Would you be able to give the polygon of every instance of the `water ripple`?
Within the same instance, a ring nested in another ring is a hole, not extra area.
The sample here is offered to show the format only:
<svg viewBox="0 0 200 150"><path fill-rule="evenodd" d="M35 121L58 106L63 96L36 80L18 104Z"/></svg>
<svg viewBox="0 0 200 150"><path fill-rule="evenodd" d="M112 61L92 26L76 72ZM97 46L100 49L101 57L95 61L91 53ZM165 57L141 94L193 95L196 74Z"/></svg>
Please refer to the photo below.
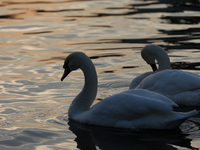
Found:
<svg viewBox="0 0 200 150"><path fill-rule="evenodd" d="M69 75L64 82L60 82L60 78L63 72L63 61L68 54L75 51L81 51L87 54L92 60L96 68L98 76L98 92L95 103L111 95L128 89L130 82L135 77L152 69L144 62L140 56L140 50L147 44L153 43L161 46L166 50L170 57L172 68L177 69L184 69L199 74L200 45L199 10L199 0L186 0L182 1L158 0L151 1L111 0L106 1L94 0L88 0L84 1L78 0L42 0L44 1L30 0L25 1L19 0L4 0L0 2L0 30L1 34L0 43L1 47L0 64L0 88L1 92L0 97L0 125L1 129L0 140L0 149L76 149L82 146L90 146L94 149L108 149L108 147L133 149L172 149L197 149L200 147L199 142L199 115L188 119L181 127L181 133L173 132L163 133L151 131L139 133L132 133L121 131L112 131L102 128L78 125L68 124L67 111L72 100L82 89L84 82L84 78L82 72L78 70ZM78 129L78 133L73 131L73 125ZM198 108L187 108L190 109L200 109Z"/></svg>

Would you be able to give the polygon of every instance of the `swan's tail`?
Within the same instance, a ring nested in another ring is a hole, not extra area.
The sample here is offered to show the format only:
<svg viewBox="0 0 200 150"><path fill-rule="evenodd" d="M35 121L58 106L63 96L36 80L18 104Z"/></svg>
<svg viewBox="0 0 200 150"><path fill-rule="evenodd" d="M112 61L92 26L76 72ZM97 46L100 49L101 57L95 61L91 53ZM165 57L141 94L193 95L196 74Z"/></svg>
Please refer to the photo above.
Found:
<svg viewBox="0 0 200 150"><path fill-rule="evenodd" d="M191 117L199 113L199 111L195 110L187 112L174 112L174 116L172 120L173 121L171 121L168 123L166 128L171 129L178 127L186 120L190 117Z"/></svg>

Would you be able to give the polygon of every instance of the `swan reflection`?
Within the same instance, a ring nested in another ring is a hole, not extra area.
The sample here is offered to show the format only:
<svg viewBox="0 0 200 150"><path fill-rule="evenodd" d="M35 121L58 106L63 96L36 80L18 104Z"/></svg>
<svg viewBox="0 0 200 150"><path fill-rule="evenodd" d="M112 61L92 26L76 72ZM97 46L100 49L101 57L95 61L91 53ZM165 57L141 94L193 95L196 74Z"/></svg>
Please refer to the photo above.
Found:
<svg viewBox="0 0 200 150"><path fill-rule="evenodd" d="M178 150L177 146L178 147L186 148L191 149L197 149L193 147L192 147L190 142L192 141L186 137L189 135L181 133L181 130L147 130L134 132L129 130L119 129L110 128L91 125L81 124L75 121L71 120L70 120L68 124L69 124L69 128L76 136L75 140L77 143L77 148L81 149L82 150L95 150L99 148L99 149L104 150L121 150L123 149L127 150L131 149L138 150L154 150L158 149L167 150Z"/></svg>

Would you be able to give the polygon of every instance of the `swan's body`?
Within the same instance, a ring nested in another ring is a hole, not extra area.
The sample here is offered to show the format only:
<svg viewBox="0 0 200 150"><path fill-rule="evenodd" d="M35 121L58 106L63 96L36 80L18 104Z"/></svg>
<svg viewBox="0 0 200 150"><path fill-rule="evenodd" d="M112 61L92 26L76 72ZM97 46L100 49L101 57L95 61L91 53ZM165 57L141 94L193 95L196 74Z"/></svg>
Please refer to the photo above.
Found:
<svg viewBox="0 0 200 150"><path fill-rule="evenodd" d="M133 79L133 80L130 85L130 88L128 89L133 89L137 87L143 79L150 75L155 73L166 69L170 69L171 67L169 58L165 50L163 49L159 46L153 44L145 46L142 50L141 53L142 58L147 62L147 64L151 65L153 71L144 73L140 75ZM157 60L158 64L158 70L155 64L155 60Z"/></svg>
<svg viewBox="0 0 200 150"><path fill-rule="evenodd" d="M155 92L164 95L174 101L176 104L181 105L200 106L200 76L194 73L184 71L167 69L156 73L145 78L136 88L137 89L147 89Z"/></svg>
<svg viewBox="0 0 200 150"><path fill-rule="evenodd" d="M130 89L145 89L156 92L157 93L162 94L174 101L176 104L181 105L200 106L200 76L196 74L184 71L174 70L176 69L170 69L170 64L169 57L165 51L160 47L155 45L148 45L142 50L141 54L143 58L147 63L151 64L151 59L155 61L155 58L158 62L159 69L156 71L152 72L148 72L137 77L133 80L130 86Z"/></svg>
<svg viewBox="0 0 200 150"><path fill-rule="evenodd" d="M183 113L177 112L173 112L173 106L177 106L173 101L162 95L146 90L140 89L134 90L129 90L112 96L104 99L90 108L90 107L96 96L97 92L97 77L96 73L95 68L92 62L84 53L78 52L74 52L65 59L65 63L63 67L65 71L61 80L63 80L71 71L79 68L83 71L85 78L85 84L81 92L75 98L70 106L68 113L70 119L77 121L81 123L112 127L122 128L137 129L149 128L160 129L167 129L178 128L181 123L187 118L196 114L197 114L197 111L192 111Z"/></svg>

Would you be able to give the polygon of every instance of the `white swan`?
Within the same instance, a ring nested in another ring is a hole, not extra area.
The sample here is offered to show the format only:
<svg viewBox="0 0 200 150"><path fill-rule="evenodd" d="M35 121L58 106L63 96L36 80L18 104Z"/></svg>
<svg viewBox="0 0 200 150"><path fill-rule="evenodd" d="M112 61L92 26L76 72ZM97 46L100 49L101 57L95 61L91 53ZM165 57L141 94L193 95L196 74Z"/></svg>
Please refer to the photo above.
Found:
<svg viewBox="0 0 200 150"><path fill-rule="evenodd" d="M175 103L179 105L196 106L200 106L200 76L194 73L184 71L167 69L154 74L149 76L142 81L136 88L137 89L146 89L164 95L174 101Z"/></svg>
<svg viewBox="0 0 200 150"><path fill-rule="evenodd" d="M194 73L183 71L172 69L170 69L170 64L169 57L165 51L160 47L155 45L148 45L142 50L141 54L144 60L148 63L153 64L151 63L155 61L155 58L158 62L159 68L157 71L152 72L148 72L146 76L142 74L134 79L130 85L130 89L146 89L163 95L169 98L175 102L176 104L181 105L200 106L200 76Z"/></svg>
<svg viewBox="0 0 200 150"><path fill-rule="evenodd" d="M85 78L85 83L83 88L81 92L75 98L70 106L68 113L69 118L73 120L77 121L81 123L97 125L104 126L121 128L138 129L148 128L161 129L169 129L176 128L187 118L196 114L198 112L195 110L188 112L183 113L177 112L173 112L173 106L177 106L174 102L162 95L146 90L139 89L135 90L129 90L112 96L104 99L90 108L96 96L97 92L97 76L95 68L91 60L84 53L80 52L74 52L67 57L64 64L63 68L65 69L64 73L61 79L62 82L64 79L70 72L79 68L83 71Z"/></svg>
<svg viewBox="0 0 200 150"><path fill-rule="evenodd" d="M151 65L153 71L144 73L140 75L133 79L133 80L130 85L129 89L133 89L137 87L141 82L143 79L150 75L155 73L166 69L170 69L171 68L170 61L168 55L164 49L163 49L159 46L152 44L148 45L147 45L142 49L141 54L142 58L147 62L147 64ZM156 59L158 63L158 71L155 62Z"/></svg>

